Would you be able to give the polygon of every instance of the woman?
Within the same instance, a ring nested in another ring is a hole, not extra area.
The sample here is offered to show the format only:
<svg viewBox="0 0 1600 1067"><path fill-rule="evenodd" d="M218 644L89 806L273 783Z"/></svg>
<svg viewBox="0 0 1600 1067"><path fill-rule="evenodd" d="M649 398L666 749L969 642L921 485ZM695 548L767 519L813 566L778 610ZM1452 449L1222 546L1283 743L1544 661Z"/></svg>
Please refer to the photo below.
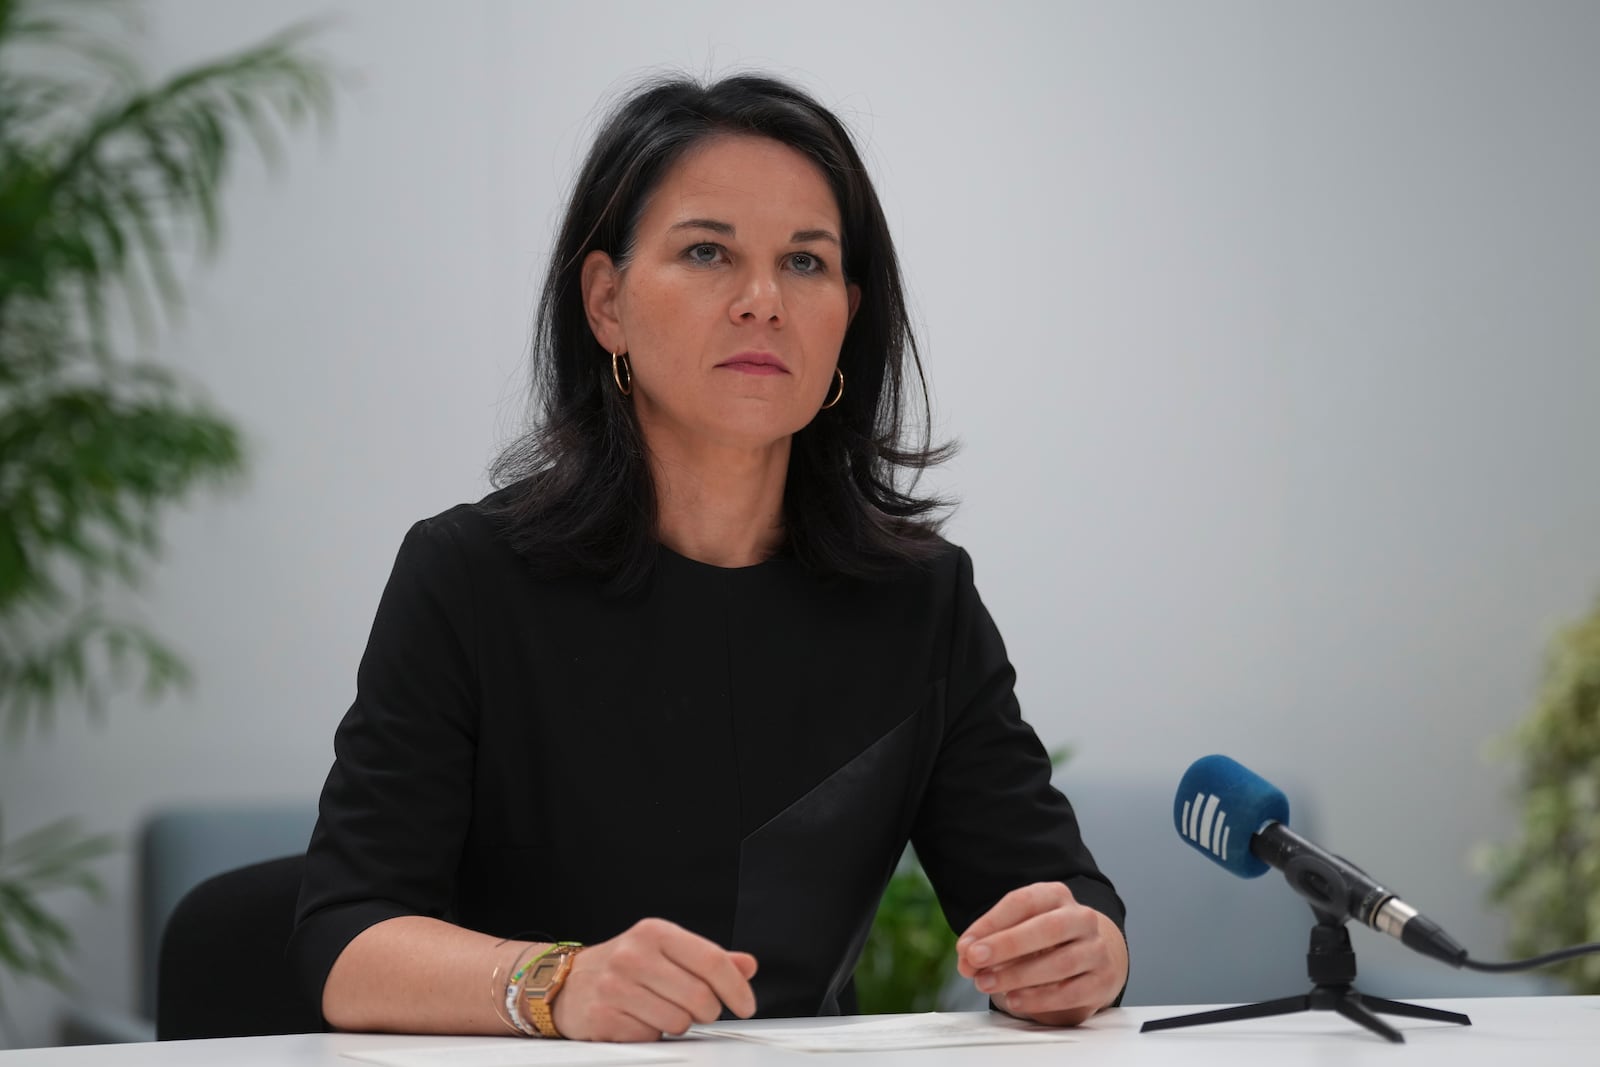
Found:
<svg viewBox="0 0 1600 1067"><path fill-rule="evenodd" d="M913 841L960 939L958 966L1002 1011L1068 1025L1115 1001L1128 972L1120 901L1082 844L1070 806L1049 784L1050 764L1018 710L1003 646L974 589L969 558L937 537L930 502L897 487L897 473L940 458L900 442L906 370L921 382L892 244L866 171L839 120L806 95L775 80L743 75L705 86L673 79L633 93L605 123L577 181L547 276L534 344L545 419L498 467L503 490L415 525L402 545L359 670L357 699L341 725L308 863L291 957L335 1028L650 1040L722 1016L835 1014L850 1004L849 978L884 886L907 840Z"/></svg>

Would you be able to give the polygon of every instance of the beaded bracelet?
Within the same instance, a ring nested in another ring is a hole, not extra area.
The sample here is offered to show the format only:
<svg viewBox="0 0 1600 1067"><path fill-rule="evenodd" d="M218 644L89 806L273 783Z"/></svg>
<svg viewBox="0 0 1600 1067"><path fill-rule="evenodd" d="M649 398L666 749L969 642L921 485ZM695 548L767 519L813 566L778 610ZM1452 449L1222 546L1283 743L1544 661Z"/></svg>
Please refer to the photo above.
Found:
<svg viewBox="0 0 1600 1067"><path fill-rule="evenodd" d="M521 1010L519 993L521 980L535 962L547 955L550 948L525 963L510 976L504 994L507 1013L517 1030L525 1037L539 1037L538 1031L525 1018Z"/></svg>
<svg viewBox="0 0 1600 1067"><path fill-rule="evenodd" d="M499 993L498 978L501 968L497 964L491 976L491 988L497 1001L495 1012L500 1021L516 1034L530 1037L537 1036L537 1032L527 1023L516 1009L515 998L517 977L522 974L524 970L518 970L506 987L505 994L506 1013L501 1014L498 1004ZM526 948L519 947L512 963L513 968Z"/></svg>

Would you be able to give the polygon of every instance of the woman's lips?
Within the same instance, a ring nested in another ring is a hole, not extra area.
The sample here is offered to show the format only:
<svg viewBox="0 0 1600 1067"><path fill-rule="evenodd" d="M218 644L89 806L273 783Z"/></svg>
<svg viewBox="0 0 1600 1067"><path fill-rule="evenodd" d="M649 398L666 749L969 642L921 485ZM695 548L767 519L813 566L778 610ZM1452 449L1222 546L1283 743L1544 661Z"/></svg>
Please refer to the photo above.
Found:
<svg viewBox="0 0 1600 1067"><path fill-rule="evenodd" d="M720 363L716 366L748 374L763 375L788 374L788 370L780 358L770 353L756 352L744 352Z"/></svg>
<svg viewBox="0 0 1600 1067"><path fill-rule="evenodd" d="M784 369L774 364L739 361L729 361L718 365L720 367L747 374L760 375L780 375L789 373Z"/></svg>

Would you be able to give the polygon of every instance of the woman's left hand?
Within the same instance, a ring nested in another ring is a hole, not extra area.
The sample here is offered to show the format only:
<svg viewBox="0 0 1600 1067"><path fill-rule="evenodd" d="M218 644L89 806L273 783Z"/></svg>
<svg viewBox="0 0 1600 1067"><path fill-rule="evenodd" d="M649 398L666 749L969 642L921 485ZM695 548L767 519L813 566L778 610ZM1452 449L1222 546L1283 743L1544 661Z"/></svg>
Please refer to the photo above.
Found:
<svg viewBox="0 0 1600 1067"><path fill-rule="evenodd" d="M1111 1003L1125 984L1128 972L1127 946L1121 933L1109 917L1076 902L1069 888L1061 883L1036 883L1011 891L958 938L958 973L971 979L1005 1013L1051 1025L1076 1025Z"/></svg>

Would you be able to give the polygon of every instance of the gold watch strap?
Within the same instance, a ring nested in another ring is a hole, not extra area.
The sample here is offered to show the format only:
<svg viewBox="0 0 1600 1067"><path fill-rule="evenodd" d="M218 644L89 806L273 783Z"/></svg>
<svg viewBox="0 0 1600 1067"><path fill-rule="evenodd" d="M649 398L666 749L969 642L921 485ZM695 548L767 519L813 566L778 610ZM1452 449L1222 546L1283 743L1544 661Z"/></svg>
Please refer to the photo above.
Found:
<svg viewBox="0 0 1600 1067"><path fill-rule="evenodd" d="M543 1038L558 1038L562 1036L554 1023L553 1010L555 999L570 973L575 957L583 946L576 943L557 943L543 958L556 960L556 972L542 989L527 989L525 993L525 1004L527 1008L527 1018Z"/></svg>

